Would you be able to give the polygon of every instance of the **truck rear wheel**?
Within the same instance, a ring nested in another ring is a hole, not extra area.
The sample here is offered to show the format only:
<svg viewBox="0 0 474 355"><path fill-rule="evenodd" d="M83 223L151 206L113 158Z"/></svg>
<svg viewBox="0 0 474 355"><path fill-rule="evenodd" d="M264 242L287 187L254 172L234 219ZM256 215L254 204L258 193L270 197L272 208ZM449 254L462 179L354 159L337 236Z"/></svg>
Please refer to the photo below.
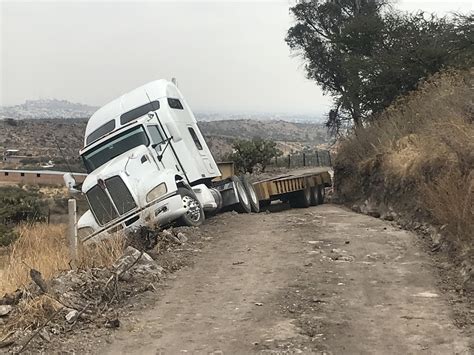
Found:
<svg viewBox="0 0 474 355"><path fill-rule="evenodd" d="M318 195L319 191L318 186L313 186L315 187L311 187L311 206L315 206L319 204L318 200Z"/></svg>
<svg viewBox="0 0 474 355"><path fill-rule="evenodd" d="M306 208L310 206L311 202L311 189L308 187L304 189L296 192L289 200L290 204L291 207L296 208Z"/></svg>
<svg viewBox="0 0 474 355"><path fill-rule="evenodd" d="M209 190L213 196L217 206L216 209L215 209L211 211L206 211L206 215L209 216L213 216L220 212L223 206L223 199L221 194L220 191L214 188L210 188Z"/></svg>
<svg viewBox="0 0 474 355"><path fill-rule="evenodd" d="M186 213L178 219L178 223L181 225L195 227L201 225L204 221L205 218L203 209L199 201L194 193L188 189L184 188L178 188L178 194L181 196L183 204L186 209Z"/></svg>
<svg viewBox="0 0 474 355"><path fill-rule="evenodd" d="M322 204L324 203L325 195L325 189L324 185L318 185L317 190L317 196L318 204Z"/></svg>
<svg viewBox="0 0 474 355"><path fill-rule="evenodd" d="M232 176L231 179L235 186L235 190L237 194L239 201L237 204L237 210L240 212L246 213L250 213L251 209L250 200L248 196L245 188L243 184L239 178L235 176Z"/></svg>
<svg viewBox="0 0 474 355"><path fill-rule="evenodd" d="M250 202L252 212L259 213L260 209L260 206L258 198L255 190L253 186L250 182L247 176L242 176L241 179L245 189Z"/></svg>

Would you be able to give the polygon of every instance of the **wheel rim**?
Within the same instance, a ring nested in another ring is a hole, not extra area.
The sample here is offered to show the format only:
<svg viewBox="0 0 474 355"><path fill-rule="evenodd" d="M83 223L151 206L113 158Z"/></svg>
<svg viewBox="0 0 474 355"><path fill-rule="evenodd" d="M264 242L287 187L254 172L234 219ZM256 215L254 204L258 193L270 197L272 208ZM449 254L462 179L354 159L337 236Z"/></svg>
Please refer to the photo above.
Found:
<svg viewBox="0 0 474 355"><path fill-rule="evenodd" d="M304 195L306 200L309 201L311 200L311 190L310 188L306 188L304 191Z"/></svg>
<svg viewBox="0 0 474 355"><path fill-rule="evenodd" d="M243 186L241 182L240 183L239 181L235 183L240 198L242 202L246 205L250 204L249 203L249 201L247 195Z"/></svg>
<svg viewBox="0 0 474 355"><path fill-rule="evenodd" d="M182 199L184 206L187 210L186 214L189 218L191 220L194 222L198 222L200 220L201 216L201 209L199 204L196 200L189 196L183 196Z"/></svg>

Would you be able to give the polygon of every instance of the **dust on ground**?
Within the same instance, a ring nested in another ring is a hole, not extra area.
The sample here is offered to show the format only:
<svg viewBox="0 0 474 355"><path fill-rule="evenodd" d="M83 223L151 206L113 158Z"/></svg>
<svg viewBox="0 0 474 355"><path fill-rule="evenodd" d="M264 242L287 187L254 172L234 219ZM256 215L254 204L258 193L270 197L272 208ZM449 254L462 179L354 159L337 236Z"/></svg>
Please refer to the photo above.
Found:
<svg viewBox="0 0 474 355"><path fill-rule="evenodd" d="M334 205L323 205L303 210L293 209L273 213L241 214L227 213L208 220L200 230L201 234L162 257L162 264L175 271L155 288L130 301L126 307L116 312L121 325L116 331L98 325L44 345L44 350L139 354L188 352L205 353L219 351L230 353L263 353L277 351L343 353L420 353L467 354L473 350L473 313L468 304L460 302L458 291L440 282L439 269L416 235L376 218L358 214ZM452 303L458 307L454 314Z"/></svg>

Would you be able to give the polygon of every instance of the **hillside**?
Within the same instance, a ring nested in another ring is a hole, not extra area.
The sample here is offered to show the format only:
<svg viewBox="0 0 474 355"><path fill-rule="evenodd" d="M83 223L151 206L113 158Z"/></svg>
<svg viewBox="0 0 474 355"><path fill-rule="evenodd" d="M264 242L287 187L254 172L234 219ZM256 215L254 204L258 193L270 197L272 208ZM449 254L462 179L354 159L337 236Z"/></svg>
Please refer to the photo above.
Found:
<svg viewBox="0 0 474 355"><path fill-rule="evenodd" d="M338 198L357 211L397 221L403 226L428 235L432 243L432 251L446 251L453 255L456 262L461 265L462 288L474 290L474 128L472 105L472 93L473 71L439 73L421 85L419 89L401 99L384 112L376 123L366 127L357 128L354 134L342 141L335 165L335 182Z"/></svg>
<svg viewBox="0 0 474 355"><path fill-rule="evenodd" d="M325 143L328 139L326 131L323 125L308 123L300 123L277 120L258 121L256 120L220 120L222 121L203 122L199 122L199 126L206 135L239 138L249 138L257 136L263 138L277 141L296 142L305 142L318 144Z"/></svg>
<svg viewBox="0 0 474 355"><path fill-rule="evenodd" d="M93 112L97 110L97 107L95 107L79 103L73 103L66 100L50 99L43 99L39 100L28 100L24 103L19 105L0 107L0 118L30 119L51 118L83 118L91 116Z"/></svg>
<svg viewBox="0 0 474 355"><path fill-rule="evenodd" d="M0 137L0 151L2 152L8 149L18 149L18 155L24 156L19 163L2 163L0 167L29 168L37 168L52 159L56 164L55 169L67 168L63 155L67 158L73 170L78 171L82 170L82 165L78 157L78 153L83 143L83 135L87 119L66 119L56 118L54 119L30 119L14 120L8 119L0 120L0 126L2 130ZM279 121L225 120L224 121L198 122L208 144L216 159L221 160L225 154L230 153L233 140L237 138L248 139L256 136L276 140L280 149L285 153L307 149L311 149L319 145L327 143L327 139L324 128L320 124L294 123ZM57 147L61 147L62 153Z"/></svg>

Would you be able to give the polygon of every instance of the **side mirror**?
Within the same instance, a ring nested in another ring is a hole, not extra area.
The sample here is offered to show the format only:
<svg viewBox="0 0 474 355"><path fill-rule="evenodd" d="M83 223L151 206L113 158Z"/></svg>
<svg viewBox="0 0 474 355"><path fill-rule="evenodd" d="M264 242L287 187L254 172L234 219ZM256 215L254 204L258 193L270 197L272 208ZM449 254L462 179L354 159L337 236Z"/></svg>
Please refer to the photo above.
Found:
<svg viewBox="0 0 474 355"><path fill-rule="evenodd" d="M76 188L76 182L74 177L71 173L67 173L63 175L63 179L67 188L68 188L69 192L74 194L77 193L81 193L81 191L77 189Z"/></svg>
<svg viewBox="0 0 474 355"><path fill-rule="evenodd" d="M175 122L167 122L165 124L168 130L172 137L173 141L177 142L182 140L182 138L180 134L180 132Z"/></svg>

